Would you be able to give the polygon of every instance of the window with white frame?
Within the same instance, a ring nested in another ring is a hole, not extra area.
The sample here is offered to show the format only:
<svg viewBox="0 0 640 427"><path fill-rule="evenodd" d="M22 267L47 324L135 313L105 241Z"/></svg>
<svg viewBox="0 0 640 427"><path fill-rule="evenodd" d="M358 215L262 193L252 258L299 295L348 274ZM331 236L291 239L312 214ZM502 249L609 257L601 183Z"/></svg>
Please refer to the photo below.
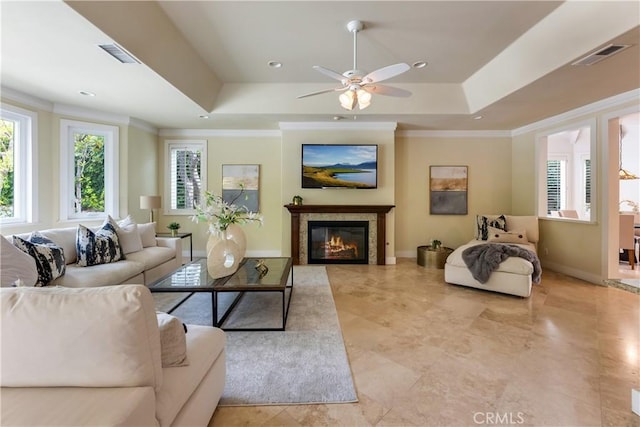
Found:
<svg viewBox="0 0 640 427"><path fill-rule="evenodd" d="M37 113L4 104L0 110L0 224L15 224L31 222L35 221L35 208L34 204L35 196L36 168L35 161L35 134L37 127Z"/></svg>
<svg viewBox="0 0 640 427"><path fill-rule="evenodd" d="M206 163L207 156L206 147L206 140L171 140L166 142L165 161L165 200L169 201L165 205L165 213L175 215L191 215L195 213L195 208L200 202L205 189L207 168Z"/></svg>
<svg viewBox="0 0 640 427"><path fill-rule="evenodd" d="M595 121L547 134L538 137L539 151L540 178L538 186L539 191L538 210L540 216L558 216L558 211L565 210L575 210L581 220L592 220L591 214L592 186L592 151L595 144Z"/></svg>
<svg viewBox="0 0 640 427"><path fill-rule="evenodd" d="M105 218L107 214L118 217L119 182L118 177L119 128L114 126L67 120L61 120L60 133L61 148L60 161L60 174L61 178L60 189L61 198L60 207L62 220L89 219Z"/></svg>

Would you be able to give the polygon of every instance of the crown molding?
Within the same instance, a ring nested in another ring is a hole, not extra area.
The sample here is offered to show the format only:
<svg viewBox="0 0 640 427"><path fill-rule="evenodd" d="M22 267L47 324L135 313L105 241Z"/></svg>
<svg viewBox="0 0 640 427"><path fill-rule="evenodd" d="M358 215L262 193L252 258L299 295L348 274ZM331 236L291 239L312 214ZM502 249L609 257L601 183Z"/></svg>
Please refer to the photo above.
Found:
<svg viewBox="0 0 640 427"><path fill-rule="evenodd" d="M605 109L617 106L629 102L634 101L638 102L640 99L640 89L635 89L624 93L600 100L555 116L532 123L516 129L512 130L511 136L516 136L535 131L541 129L560 125L564 122L576 119L586 115L597 113Z"/></svg>
<svg viewBox="0 0 640 427"><path fill-rule="evenodd" d="M72 106L63 104L54 104L53 112L56 114L63 115L86 120L88 119L108 123L122 125L130 125L130 116L107 113L102 111L94 110L83 107Z"/></svg>
<svg viewBox="0 0 640 427"><path fill-rule="evenodd" d="M279 122L279 126L281 130L376 130L395 131L397 127L397 122Z"/></svg>
<svg viewBox="0 0 640 427"><path fill-rule="evenodd" d="M159 132L159 136L164 137L281 137L281 130L271 130L267 129L263 130L237 129L161 129Z"/></svg>
<svg viewBox="0 0 640 427"><path fill-rule="evenodd" d="M452 138L504 138L502 137L511 138L511 131L505 130L438 130L440 131L432 130L406 130L397 132L397 136L404 137L429 137Z"/></svg>
<svg viewBox="0 0 640 427"><path fill-rule="evenodd" d="M26 106L52 112L55 105L53 103L40 98L23 93L7 87L0 87L2 97L12 101L20 103Z"/></svg>
<svg viewBox="0 0 640 427"><path fill-rule="evenodd" d="M130 118L129 122L130 126L134 127L147 132L151 133L155 135L158 135L158 128L157 128L149 123L139 119L134 118Z"/></svg>

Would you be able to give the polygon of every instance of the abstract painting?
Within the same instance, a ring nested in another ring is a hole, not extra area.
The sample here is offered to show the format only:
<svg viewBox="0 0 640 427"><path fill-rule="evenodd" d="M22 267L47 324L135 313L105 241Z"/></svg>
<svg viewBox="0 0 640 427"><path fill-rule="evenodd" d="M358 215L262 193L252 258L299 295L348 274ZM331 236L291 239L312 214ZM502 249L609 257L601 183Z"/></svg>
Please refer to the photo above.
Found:
<svg viewBox="0 0 640 427"><path fill-rule="evenodd" d="M468 170L468 166L430 166L430 214L441 215L467 215L467 198Z"/></svg>
<svg viewBox="0 0 640 427"><path fill-rule="evenodd" d="M235 165L222 165L222 196L224 201L230 203L240 206L245 206L248 212L259 212L259 165Z"/></svg>

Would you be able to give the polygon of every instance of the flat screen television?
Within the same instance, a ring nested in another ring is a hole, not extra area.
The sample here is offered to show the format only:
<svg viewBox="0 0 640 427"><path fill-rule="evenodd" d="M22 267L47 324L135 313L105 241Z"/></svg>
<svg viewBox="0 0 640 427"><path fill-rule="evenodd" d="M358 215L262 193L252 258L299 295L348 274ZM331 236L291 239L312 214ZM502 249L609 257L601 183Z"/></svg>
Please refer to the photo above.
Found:
<svg viewBox="0 0 640 427"><path fill-rule="evenodd" d="M377 188L377 156L378 146L373 144L302 144L302 188L338 188L371 189Z"/></svg>

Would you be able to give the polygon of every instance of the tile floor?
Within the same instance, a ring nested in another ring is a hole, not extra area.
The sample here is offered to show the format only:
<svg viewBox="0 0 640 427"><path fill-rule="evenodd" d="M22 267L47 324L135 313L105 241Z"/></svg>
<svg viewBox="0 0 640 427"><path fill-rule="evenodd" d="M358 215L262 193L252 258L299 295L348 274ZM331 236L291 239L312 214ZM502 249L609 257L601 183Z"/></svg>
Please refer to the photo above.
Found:
<svg viewBox="0 0 640 427"><path fill-rule="evenodd" d="M640 388L640 296L620 289L593 285L550 271L544 271L542 284L534 286L532 297L525 299L446 284L443 279L443 270L424 269L410 259L401 259L396 266L327 266L328 272L360 403L352 404L239 407L217 408L209 426L464 426L487 425L590 426L640 426L640 418L630 411L631 387Z"/></svg>

